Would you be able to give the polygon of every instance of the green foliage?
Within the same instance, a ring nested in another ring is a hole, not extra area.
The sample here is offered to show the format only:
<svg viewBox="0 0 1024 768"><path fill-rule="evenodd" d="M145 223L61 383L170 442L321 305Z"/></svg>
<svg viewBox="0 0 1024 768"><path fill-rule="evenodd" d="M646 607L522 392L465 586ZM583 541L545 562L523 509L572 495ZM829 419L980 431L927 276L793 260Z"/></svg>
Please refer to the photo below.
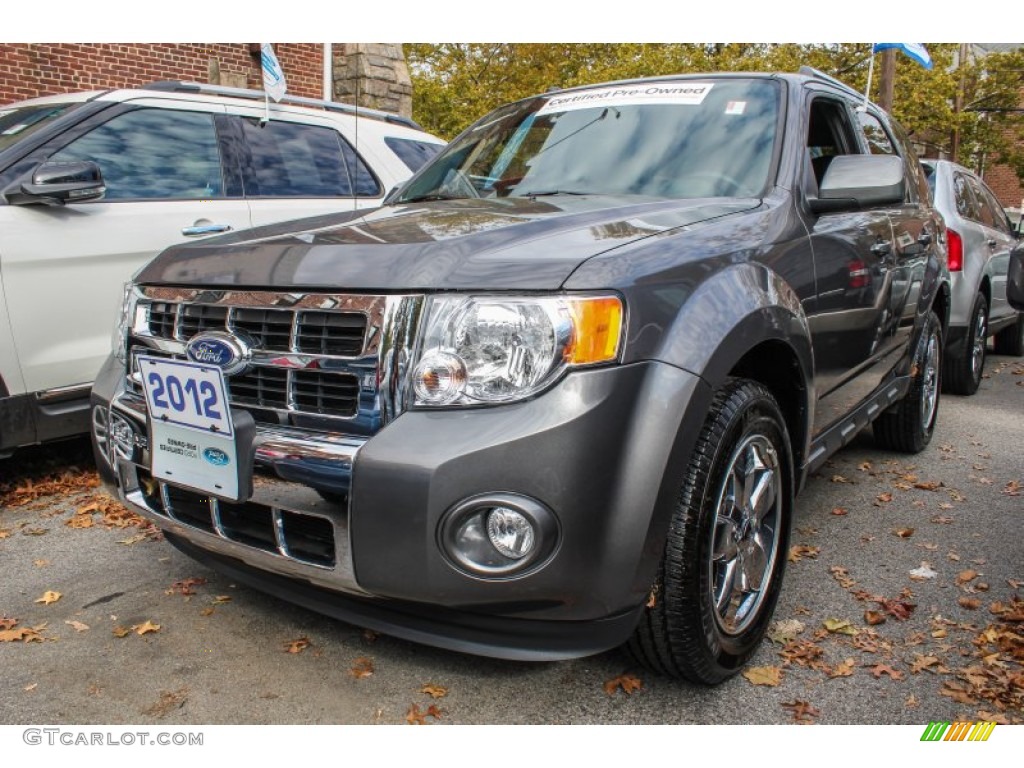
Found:
<svg viewBox="0 0 1024 768"><path fill-rule="evenodd" d="M870 44L756 44L523 43L415 44L404 45L414 84L414 118L428 130L449 140L490 110L502 104L549 90L621 79L707 71L772 71L795 72L803 63L839 78L861 92L867 82ZM1024 180L1024 113L998 110L1020 108L1024 51L994 53L953 70L957 44L926 44L935 66L928 71L906 57L898 55L893 113L915 141L950 152L955 131L959 131L959 162L973 167L1006 161ZM880 58L874 72L872 98L878 100Z"/></svg>

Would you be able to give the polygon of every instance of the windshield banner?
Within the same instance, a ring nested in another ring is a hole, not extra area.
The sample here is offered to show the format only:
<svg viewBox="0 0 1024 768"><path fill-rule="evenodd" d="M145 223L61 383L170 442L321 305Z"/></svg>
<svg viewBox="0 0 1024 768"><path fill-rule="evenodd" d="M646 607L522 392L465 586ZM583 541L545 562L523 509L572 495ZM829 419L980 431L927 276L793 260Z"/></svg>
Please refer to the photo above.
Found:
<svg viewBox="0 0 1024 768"><path fill-rule="evenodd" d="M541 115L597 107L651 104L700 105L713 86L713 83L684 82L656 82L634 85L627 85L552 95L547 102L536 114Z"/></svg>

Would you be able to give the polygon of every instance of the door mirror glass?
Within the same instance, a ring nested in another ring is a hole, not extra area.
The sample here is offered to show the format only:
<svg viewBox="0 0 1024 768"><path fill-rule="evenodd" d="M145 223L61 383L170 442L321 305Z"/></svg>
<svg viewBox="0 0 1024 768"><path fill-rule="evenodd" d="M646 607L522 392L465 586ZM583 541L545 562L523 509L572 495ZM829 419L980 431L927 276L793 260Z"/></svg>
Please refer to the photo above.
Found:
<svg viewBox="0 0 1024 768"><path fill-rule="evenodd" d="M69 162L47 161L40 165L33 174L31 182L22 184L19 191L7 194L8 201L13 204L32 204L61 205L99 199L105 194L105 186L100 167L93 161L75 161Z"/></svg>

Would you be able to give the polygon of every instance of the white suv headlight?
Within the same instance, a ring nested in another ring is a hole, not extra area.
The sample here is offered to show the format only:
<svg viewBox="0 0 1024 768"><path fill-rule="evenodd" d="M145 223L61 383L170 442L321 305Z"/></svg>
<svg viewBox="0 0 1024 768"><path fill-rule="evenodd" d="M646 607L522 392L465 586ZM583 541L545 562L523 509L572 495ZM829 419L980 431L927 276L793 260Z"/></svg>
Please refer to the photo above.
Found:
<svg viewBox="0 0 1024 768"><path fill-rule="evenodd" d="M419 356L412 375L413 406L479 405L505 403L530 397L545 388L569 368L612 362L618 359L623 322L623 304L617 296L439 296L429 299Z"/></svg>

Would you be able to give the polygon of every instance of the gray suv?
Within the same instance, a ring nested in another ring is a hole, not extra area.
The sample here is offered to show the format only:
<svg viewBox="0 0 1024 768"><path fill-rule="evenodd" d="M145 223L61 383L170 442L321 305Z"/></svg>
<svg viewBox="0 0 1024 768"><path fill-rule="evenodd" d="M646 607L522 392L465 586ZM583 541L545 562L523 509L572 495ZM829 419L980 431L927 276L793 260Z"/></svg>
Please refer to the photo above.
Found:
<svg viewBox="0 0 1024 768"><path fill-rule="evenodd" d="M971 395L979 388L988 338L993 335L995 354L1024 356L1024 315L1014 310L1007 300L1006 285L1010 253L1018 238L1008 217L989 188L971 171L950 161L924 160L923 164L936 205L947 225L948 260L951 277L952 299L943 375L944 389L956 394Z"/></svg>
<svg viewBox="0 0 1024 768"><path fill-rule="evenodd" d="M914 453L927 446L937 421L942 347L950 303L944 227L904 131L856 92L816 72L798 74L706 74L620 82L542 94L502 107L474 124L376 210L281 224L167 250L139 273L126 295L115 348L93 389L94 438L102 475L123 501L163 529L169 543L238 580L362 626L437 646L504 658L554 660L595 653L624 643L650 669L713 685L738 672L766 632L781 589L796 495L809 475L871 423L879 446Z"/></svg>

